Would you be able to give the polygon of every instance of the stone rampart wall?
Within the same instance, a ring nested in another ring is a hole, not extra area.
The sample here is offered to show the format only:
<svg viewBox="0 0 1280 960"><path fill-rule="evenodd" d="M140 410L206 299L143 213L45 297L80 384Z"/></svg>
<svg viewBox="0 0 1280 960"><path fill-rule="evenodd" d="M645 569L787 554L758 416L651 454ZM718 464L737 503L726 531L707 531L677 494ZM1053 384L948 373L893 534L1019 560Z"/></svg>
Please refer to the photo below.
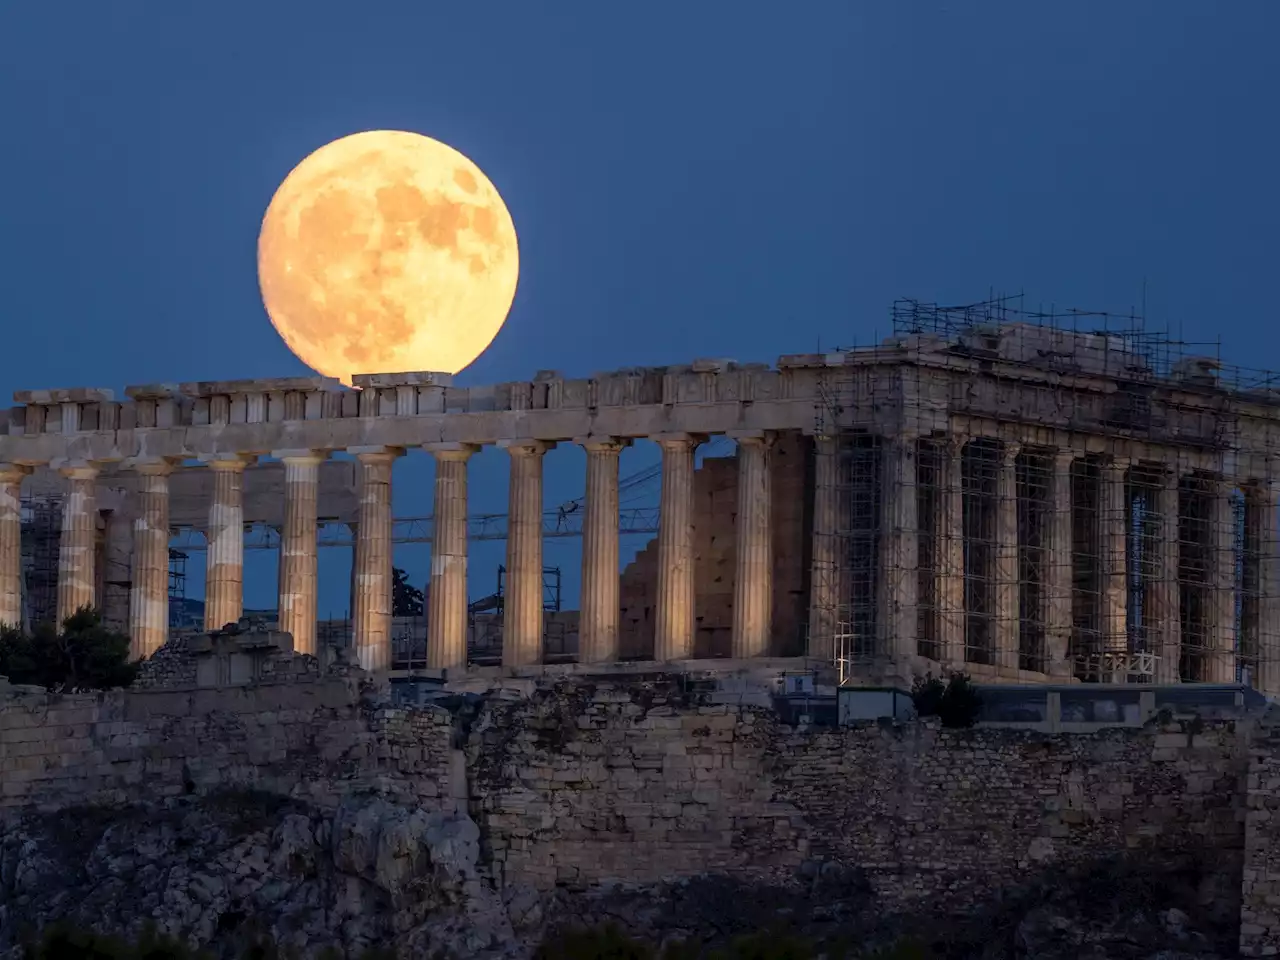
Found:
<svg viewBox="0 0 1280 960"><path fill-rule="evenodd" d="M474 716L438 708L393 709L358 679L337 678L253 687L72 696L0 690L0 804L8 807L119 803L235 785L282 793L331 809L351 790L372 788L429 809L452 810L455 796L467 801L495 877L506 885L589 887L610 880L641 884L707 872L727 873L745 881L790 879L806 861L840 861L861 868L886 904L961 908L1055 866L1082 864L1129 851L1190 856L1216 870L1218 899L1238 897L1246 848L1244 808L1250 733L1243 722L1171 721L1143 729L1057 736L1005 731L945 731L930 722L807 731L783 726L768 709L705 703L670 676L636 680L576 679L520 696L490 694ZM1254 925L1265 931L1274 923L1274 907L1264 907L1278 856L1269 831L1277 750L1261 760L1254 749L1246 896L1256 900Z"/></svg>

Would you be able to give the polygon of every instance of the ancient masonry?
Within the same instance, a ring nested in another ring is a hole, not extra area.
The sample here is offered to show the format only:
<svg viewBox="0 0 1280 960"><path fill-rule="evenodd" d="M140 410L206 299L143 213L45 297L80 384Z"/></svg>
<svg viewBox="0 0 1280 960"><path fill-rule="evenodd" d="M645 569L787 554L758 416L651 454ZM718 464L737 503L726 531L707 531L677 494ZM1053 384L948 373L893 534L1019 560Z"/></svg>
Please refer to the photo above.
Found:
<svg viewBox="0 0 1280 960"><path fill-rule="evenodd" d="M576 381L545 372L532 381L463 389L432 373L364 375L351 391L322 378L139 386L118 403L107 390L21 391L0 426L0 622L22 620L22 486L53 470L62 475L56 613L104 601L95 499L103 474L135 473L128 626L137 655L149 655L165 642L171 478L197 462L214 477L207 509L207 628L241 614L245 471L268 456L282 464L279 617L300 652L316 651L316 535L326 457L346 450L357 478L353 651L365 669L387 670L391 657L391 467L397 456L423 449L437 461L426 666L456 675L468 667L467 460L485 444L506 449L512 469L502 665L514 670L543 663L541 510L543 462L558 443L581 444L587 455L579 660L597 665L628 657L675 663L711 652L741 661L804 653L803 669L831 665L841 682L905 682L928 669L962 668L988 682L1245 682L1280 693L1280 560L1276 526L1280 397L1273 378L1232 370L1141 328L1076 314L1072 331L1008 310L1002 301L948 310L906 300L895 307L895 335L877 347L781 357L775 367L709 360L682 367L625 370ZM697 645L706 584L695 450L713 434L731 437L738 445L731 560L726 563L727 642L710 651ZM661 510L647 611L629 623L619 582L619 450L640 440L661 448ZM776 588L785 568L800 568L787 592ZM789 474L776 463L785 447Z"/></svg>

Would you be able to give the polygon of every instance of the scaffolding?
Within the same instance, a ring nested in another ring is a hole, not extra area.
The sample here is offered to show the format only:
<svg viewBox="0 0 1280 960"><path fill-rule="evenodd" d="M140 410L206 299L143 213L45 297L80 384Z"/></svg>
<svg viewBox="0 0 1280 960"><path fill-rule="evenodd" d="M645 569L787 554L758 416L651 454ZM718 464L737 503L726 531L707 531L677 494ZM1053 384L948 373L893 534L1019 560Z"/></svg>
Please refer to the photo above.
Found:
<svg viewBox="0 0 1280 960"><path fill-rule="evenodd" d="M995 297L954 308L901 299L892 306L892 338L875 346L829 351L820 374L813 443L813 553L808 649L834 660L842 684L864 676L867 662L904 652L902 633L914 630L914 655L1012 678L1067 674L1085 682L1249 682L1270 658L1265 607L1277 585L1276 504L1266 485L1265 450L1243 448L1240 404L1280 407L1280 374L1223 364L1219 344L1190 344L1149 326L1142 314L1026 308L1021 295ZM966 401L983 399L988 429L967 434ZM1072 436L1073 456L1061 456L1040 423ZM1081 389L1073 377L1109 380L1107 390ZM895 603L914 606L907 620L894 619ZM906 443L909 452L899 463L885 452ZM1250 463L1253 475L1236 472L1236 463ZM1069 535L1070 551L1053 548Z"/></svg>

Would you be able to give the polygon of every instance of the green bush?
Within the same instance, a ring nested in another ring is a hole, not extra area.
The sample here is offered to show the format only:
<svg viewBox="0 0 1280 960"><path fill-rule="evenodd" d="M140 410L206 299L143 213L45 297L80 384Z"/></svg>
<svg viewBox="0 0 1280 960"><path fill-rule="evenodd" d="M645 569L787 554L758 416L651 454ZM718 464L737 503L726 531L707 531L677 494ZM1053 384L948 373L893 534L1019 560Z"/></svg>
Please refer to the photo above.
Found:
<svg viewBox="0 0 1280 960"><path fill-rule="evenodd" d="M29 684L67 692L128 686L136 676L139 664L129 662L130 644L128 636L106 628L97 612L83 608L64 621L61 632L48 625L40 625L31 636L13 627L0 627L0 674L16 684Z"/></svg>
<svg viewBox="0 0 1280 960"><path fill-rule="evenodd" d="M982 703L981 696L964 673L953 672L947 682L930 674L915 681L911 694L918 716L938 716L945 727L960 728L973 726L980 714Z"/></svg>

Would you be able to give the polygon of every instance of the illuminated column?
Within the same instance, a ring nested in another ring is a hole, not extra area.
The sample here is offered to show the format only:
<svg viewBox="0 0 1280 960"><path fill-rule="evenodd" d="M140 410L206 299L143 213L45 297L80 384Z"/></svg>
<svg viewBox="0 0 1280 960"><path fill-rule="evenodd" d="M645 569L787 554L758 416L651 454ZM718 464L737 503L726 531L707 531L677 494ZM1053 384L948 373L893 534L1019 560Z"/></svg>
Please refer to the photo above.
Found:
<svg viewBox="0 0 1280 960"><path fill-rule="evenodd" d="M1159 657L1156 666L1156 682L1166 684L1177 683L1180 678L1181 644L1182 637L1179 570L1179 504L1180 474L1176 460L1165 466L1155 498L1154 508L1158 519L1159 538L1156 549L1156 577L1151 589L1152 599L1148 622L1153 625L1155 651Z"/></svg>
<svg viewBox="0 0 1280 960"><path fill-rule="evenodd" d="M995 662L1002 669L1008 671L1017 670L1020 664L1018 538L1018 511L1016 475L1016 458L1022 446L1015 442L1005 442L1001 444L997 479L995 547L994 551L995 627Z"/></svg>
<svg viewBox="0 0 1280 960"><path fill-rule="evenodd" d="M202 458L213 475L213 495L209 510L207 541L204 627L206 631L218 630L239 620L243 611L243 566L244 550L243 477L246 466L255 458L242 455L224 455Z"/></svg>
<svg viewBox="0 0 1280 960"><path fill-rule="evenodd" d="M429 445L425 448L435 457L436 468L427 653L427 666L432 669L461 670L467 666L467 477L468 460L479 448L472 444L442 443Z"/></svg>
<svg viewBox="0 0 1280 960"><path fill-rule="evenodd" d="M896 435L882 439L879 567L877 581L879 650L887 656L908 657L917 655L918 557L918 513L916 468L917 438L912 435Z"/></svg>
<svg viewBox="0 0 1280 960"><path fill-rule="evenodd" d="M294 652L316 655L317 566L317 505L319 465L327 455L319 450L286 450L273 452L273 456L282 461L285 467L285 510L279 557L279 629L292 635Z"/></svg>
<svg viewBox="0 0 1280 960"><path fill-rule="evenodd" d="M963 529L963 451L968 438L960 434L947 437L942 446L941 483L941 501L937 526L939 541L937 550L939 583L937 591L940 656L941 662L960 667L965 658L964 534Z"/></svg>
<svg viewBox="0 0 1280 960"><path fill-rule="evenodd" d="M541 664L543 655L543 589L542 572L543 456L554 445L541 441L522 440L518 441L501 441L499 445L507 449L510 459L509 504L502 661L504 668Z"/></svg>
<svg viewBox="0 0 1280 960"><path fill-rule="evenodd" d="M1048 493L1050 515L1048 519L1048 544L1043 556L1045 587L1042 620L1045 626L1046 673L1066 680L1074 675L1074 668L1070 658L1070 644L1073 621L1072 605L1073 595L1073 556L1074 546L1072 485L1073 465L1079 454L1075 450L1065 448L1054 451Z"/></svg>
<svg viewBox="0 0 1280 960"><path fill-rule="evenodd" d="M582 574L579 637L579 663L604 663L616 661L619 653L620 590L619 577L619 459L621 450L631 441L608 437L576 440L587 452L585 512L582 531L583 535Z"/></svg>
<svg viewBox="0 0 1280 960"><path fill-rule="evenodd" d="M662 449L662 487L660 500L658 578L655 617L655 660L667 661L691 658L694 647L694 599L695 577L693 547L693 490L694 450L702 438L685 434L666 434L653 437Z"/></svg>
<svg viewBox="0 0 1280 960"><path fill-rule="evenodd" d="M129 624L131 659L148 658L167 641L169 624L169 476L173 468L172 462L162 459L151 461L135 461L131 465L139 478L136 513L133 523L133 540Z"/></svg>
<svg viewBox="0 0 1280 960"><path fill-rule="evenodd" d="M1264 693L1280 694L1280 543L1277 525L1280 520L1280 481L1270 479L1259 484L1255 492L1257 517L1258 553L1258 581L1261 595L1259 599L1259 629L1258 674L1254 679L1255 688Z"/></svg>
<svg viewBox="0 0 1280 960"><path fill-rule="evenodd" d="M736 521L736 559L732 632L732 656L736 658L760 657L769 655L773 595L770 460L769 452L773 436L761 430L730 435L737 439L738 493L738 509Z"/></svg>
<svg viewBox="0 0 1280 960"><path fill-rule="evenodd" d="M1233 497L1237 490L1234 478L1220 477L1212 485L1212 502L1210 538L1211 558L1211 605L1210 648L1207 659L1207 683L1236 683L1236 527Z"/></svg>
<svg viewBox="0 0 1280 960"><path fill-rule="evenodd" d="M60 472L69 482L63 509L62 527L60 537L57 600L58 629L67 618L82 608L93 608L96 602L95 589L96 516L95 499L95 482L99 472L96 466L82 463L74 466L61 467Z"/></svg>
<svg viewBox="0 0 1280 960"><path fill-rule="evenodd" d="M839 591L838 559L840 538L838 527L839 476L838 443L834 437L814 436L814 477L810 591L808 656L833 663L837 654L835 638Z"/></svg>
<svg viewBox="0 0 1280 960"><path fill-rule="evenodd" d="M21 519L21 486L23 478L31 471L29 467L4 462L0 467L0 626L20 627L23 619L22 602Z"/></svg>
<svg viewBox="0 0 1280 960"><path fill-rule="evenodd" d="M404 452L401 448L379 447L349 447L360 463L360 489L359 512L353 568L354 583L353 620L354 647L358 664L367 672L383 671L391 669L391 641L393 581L391 481L394 460Z"/></svg>

